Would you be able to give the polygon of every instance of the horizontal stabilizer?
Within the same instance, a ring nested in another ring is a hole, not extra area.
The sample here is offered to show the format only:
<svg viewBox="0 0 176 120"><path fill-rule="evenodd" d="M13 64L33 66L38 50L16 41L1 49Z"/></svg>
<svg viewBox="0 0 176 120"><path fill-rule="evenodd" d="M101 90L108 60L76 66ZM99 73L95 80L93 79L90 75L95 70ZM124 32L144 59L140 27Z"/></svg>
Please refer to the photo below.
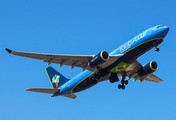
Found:
<svg viewBox="0 0 176 120"><path fill-rule="evenodd" d="M31 89L27 89L26 91L39 92L43 93L47 93L52 94L61 92L60 91L60 89L56 89L46 88L29 88Z"/></svg>
<svg viewBox="0 0 176 120"><path fill-rule="evenodd" d="M69 94L65 95L62 95L62 96L74 99L77 97L75 94Z"/></svg>

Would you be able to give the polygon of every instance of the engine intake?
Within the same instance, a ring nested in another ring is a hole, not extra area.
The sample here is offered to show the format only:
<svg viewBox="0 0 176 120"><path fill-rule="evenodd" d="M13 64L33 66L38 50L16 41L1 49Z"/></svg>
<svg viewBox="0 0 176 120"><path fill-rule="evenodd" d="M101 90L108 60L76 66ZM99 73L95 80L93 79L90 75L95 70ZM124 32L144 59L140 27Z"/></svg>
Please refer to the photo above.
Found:
<svg viewBox="0 0 176 120"><path fill-rule="evenodd" d="M92 58L88 64L90 67L94 67L99 65L105 62L109 59L109 54L105 51L103 51L99 53Z"/></svg>
<svg viewBox="0 0 176 120"><path fill-rule="evenodd" d="M158 66L156 62L154 61L152 61L146 64L141 68L138 70L138 73L140 77L150 74L157 70Z"/></svg>

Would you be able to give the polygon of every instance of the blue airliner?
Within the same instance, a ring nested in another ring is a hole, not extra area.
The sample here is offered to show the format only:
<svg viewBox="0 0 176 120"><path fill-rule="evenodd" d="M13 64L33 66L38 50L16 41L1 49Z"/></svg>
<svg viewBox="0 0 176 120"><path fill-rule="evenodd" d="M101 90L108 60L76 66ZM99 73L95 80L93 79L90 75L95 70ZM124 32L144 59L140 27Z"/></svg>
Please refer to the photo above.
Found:
<svg viewBox="0 0 176 120"><path fill-rule="evenodd" d="M80 92L93 86L100 82L108 80L112 83L119 81L119 76L121 76L121 84L118 85L118 88L124 90L127 84L129 79L134 78L134 82L138 79L140 83L145 80L157 83L162 82L162 80L152 73L157 70L158 66L155 61L151 61L145 65L141 65L137 60L137 58L153 48L155 48L155 51L159 51L158 45L162 43L169 30L169 26L159 25L150 28L144 31L116 49L109 54L109 53L105 51L101 51L101 52L95 55L72 55L50 54L35 53L23 52L13 51L6 48L7 52L11 54L26 57L32 58L40 60L43 60L43 62L48 62L48 66L49 64L54 63L60 64L60 67L64 65L70 65L72 70L75 67L80 67L84 70L72 79L67 78L57 71L50 66L46 70L50 81L53 88L31 88L25 91L29 91L45 93L53 94L52 97L57 96L63 96L75 99L77 97L74 93ZM125 78L128 77L128 79Z"/></svg>

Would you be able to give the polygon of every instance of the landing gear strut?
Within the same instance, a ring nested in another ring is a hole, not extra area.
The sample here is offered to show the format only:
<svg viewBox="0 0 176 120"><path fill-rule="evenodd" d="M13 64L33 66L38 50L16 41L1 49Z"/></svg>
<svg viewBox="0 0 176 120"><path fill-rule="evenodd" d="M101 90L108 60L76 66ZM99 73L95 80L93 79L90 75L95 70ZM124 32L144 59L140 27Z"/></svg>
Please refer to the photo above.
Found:
<svg viewBox="0 0 176 120"><path fill-rule="evenodd" d="M120 89L124 90L125 89L125 85L129 84L128 83L128 80L125 80L126 74L124 71L122 74L122 77L121 84L118 85L118 89Z"/></svg>
<svg viewBox="0 0 176 120"><path fill-rule="evenodd" d="M158 52L160 49L156 47L161 43L161 40L158 40L152 45L156 48L154 50Z"/></svg>

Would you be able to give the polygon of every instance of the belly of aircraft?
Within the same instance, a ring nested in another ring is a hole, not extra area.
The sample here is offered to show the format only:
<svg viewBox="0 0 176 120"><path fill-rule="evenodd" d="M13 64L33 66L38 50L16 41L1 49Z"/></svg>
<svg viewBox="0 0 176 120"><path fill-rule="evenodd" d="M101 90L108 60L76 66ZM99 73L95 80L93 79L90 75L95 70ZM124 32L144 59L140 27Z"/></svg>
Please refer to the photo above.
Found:
<svg viewBox="0 0 176 120"><path fill-rule="evenodd" d="M91 78L91 76L88 77L80 83L75 87L73 88L72 92L74 93L82 91L91 87L95 85L92 81Z"/></svg>

